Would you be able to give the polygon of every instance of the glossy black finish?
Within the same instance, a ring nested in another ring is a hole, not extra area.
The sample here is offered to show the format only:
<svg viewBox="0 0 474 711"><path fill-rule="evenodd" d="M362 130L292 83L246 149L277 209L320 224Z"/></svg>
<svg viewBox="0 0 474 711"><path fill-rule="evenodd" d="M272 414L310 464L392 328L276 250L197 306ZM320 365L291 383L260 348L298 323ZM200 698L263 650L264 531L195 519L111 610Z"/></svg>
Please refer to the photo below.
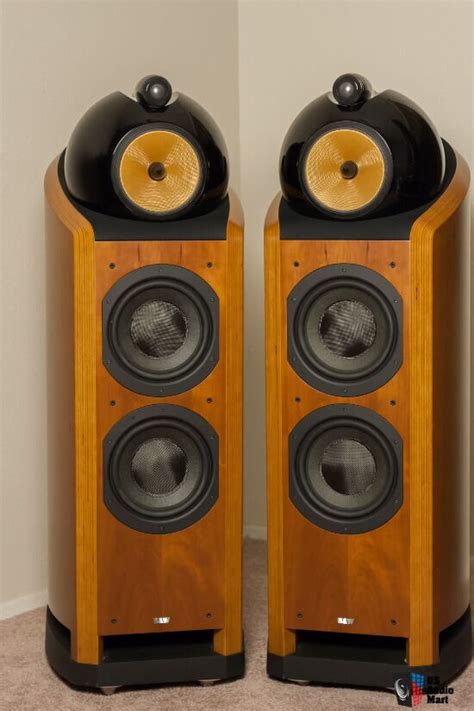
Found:
<svg viewBox="0 0 474 711"><path fill-rule="evenodd" d="M297 117L288 131L282 146L280 160L280 177L283 194L293 209L311 217L325 217L333 221L343 219L344 216L330 216L310 201L305 194L301 172L303 155L313 140L314 135L323 130L331 130L333 124L348 121L359 123L362 131L365 125L379 134L387 144L393 163L393 172L389 189L384 198L367 217L390 215L410 210L427 203L438 194L442 185L445 169L444 147L435 128L423 111L407 98L391 90L387 90L353 106L342 106L336 103L329 94L320 97L309 104ZM346 218L358 219L348 214Z"/></svg>
<svg viewBox="0 0 474 711"><path fill-rule="evenodd" d="M171 85L167 79L161 76L155 75L148 75L139 81L135 90L135 95L137 99L143 106L149 110L156 110L164 108L171 98L172 94L172 89Z"/></svg>
<svg viewBox="0 0 474 711"><path fill-rule="evenodd" d="M349 241L354 240L409 240L412 228L416 220L436 200L437 196L423 205L407 211L383 216L367 217L356 220L338 220L323 214L304 214L295 208L282 196L280 201L279 210L280 240L312 240L316 239ZM455 173L456 167L456 156L450 145L443 141L446 158L446 170L440 194L445 190L450 183Z"/></svg>
<svg viewBox="0 0 474 711"><path fill-rule="evenodd" d="M103 656L97 665L76 662L71 655L71 632L57 620L47 607L45 649L47 659L52 669L61 677L69 683L79 687L96 687L147 685L170 683L179 683L209 679L223 680L243 676L245 667L244 652L226 656L213 652L213 631L171 632L151 634L104 636L103 641Z"/></svg>
<svg viewBox="0 0 474 711"><path fill-rule="evenodd" d="M370 83L363 76L356 74L344 74L337 78L333 85L333 95L338 104L342 106L353 106L369 98L371 91Z"/></svg>
<svg viewBox="0 0 474 711"><path fill-rule="evenodd" d="M102 99L89 109L76 126L65 152L64 171L66 185L73 198L95 211L132 220L137 219L118 197L113 186L111 172L112 159L118 143L129 132L142 125L145 129L175 126L178 133L189 134L199 146L205 162L205 184L198 200L188 206L185 217L201 215L215 209L226 196L228 185L228 158L224 139L215 121L199 104L183 94L176 94L167 105L159 110L150 110L145 106L120 92L115 92ZM145 216L141 219L159 220L159 216Z"/></svg>
<svg viewBox="0 0 474 711"><path fill-rule="evenodd" d="M112 215L92 209L75 199L71 194L66 184L64 174L64 151L59 160L58 169L58 177L65 195L79 212L88 220L94 230L94 240L99 241L170 241L225 240L227 236L227 231L230 202L227 194L212 211L197 215L186 215L178 220L156 221L141 219L130 214L125 217ZM298 213L299 218L304 217Z"/></svg>
<svg viewBox="0 0 474 711"><path fill-rule="evenodd" d="M402 638L362 635L350 633L329 633L297 631L296 653L282 656L267 653L267 672L269 676L282 680L306 680L318 683L333 685L337 684L364 687L394 688L397 680L413 673L423 674L427 683L429 677L438 677L441 687L461 672L472 659L471 611L469 607L461 618L440 633L440 653L439 662L425 666L409 666L406 661L406 640Z"/></svg>

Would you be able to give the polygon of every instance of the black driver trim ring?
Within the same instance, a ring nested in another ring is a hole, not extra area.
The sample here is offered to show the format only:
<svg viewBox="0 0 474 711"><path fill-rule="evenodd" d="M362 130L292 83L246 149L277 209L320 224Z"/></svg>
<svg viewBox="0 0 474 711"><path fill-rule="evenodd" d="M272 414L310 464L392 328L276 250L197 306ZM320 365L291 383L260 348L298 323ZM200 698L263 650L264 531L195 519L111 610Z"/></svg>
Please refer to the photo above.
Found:
<svg viewBox="0 0 474 711"><path fill-rule="evenodd" d="M365 394L381 387L398 371L403 362L403 303L400 295L390 282L380 274L369 268L347 263L339 263L320 268L313 271L296 284L287 297L287 359L294 371L311 387L331 395L350 397ZM312 304L319 295L348 285L370 294L372 298L378 301L380 308L385 311L387 323L391 330L391 345L383 361L377 362L371 366L369 372L347 377L341 372L332 371L321 363L312 362L301 339L301 330L303 321L301 308L306 308L308 298ZM315 298L311 299L313 292L317 292Z"/></svg>
<svg viewBox="0 0 474 711"><path fill-rule="evenodd" d="M302 515L313 524L328 531L344 534L354 534L367 532L379 527L392 518L402 505L403 501L403 441L399 434L389 422L372 410L360 406L339 404L324 407L313 411L301 419L289 435L288 458L289 486L289 498ZM327 505L322 506L317 497L310 494L301 479L300 470L301 457L300 450L309 436L314 442L321 431L339 427L342 422L344 426L369 430L384 447L388 461L391 466L391 479L380 496L371 505L359 510L355 509L349 512Z"/></svg>
<svg viewBox="0 0 474 711"><path fill-rule="evenodd" d="M219 495L219 439L217 433L207 421L196 413L184 407L173 405L151 405L131 412L114 425L103 440L103 496L106 507L117 519L130 528L147 533L156 534L170 533L185 529L200 520L215 504ZM137 434L157 426L170 427L185 432L199 449L204 463L209 468L193 497L189 497L173 507L168 507L162 516L156 510L150 515L130 506L121 496L114 481L116 477L111 468L120 464L120 456L127 444Z"/></svg>
<svg viewBox="0 0 474 711"><path fill-rule="evenodd" d="M370 126L361 122L349 121L340 121L324 126L309 137L302 150L299 168L299 176L306 199L323 213L341 219L352 219L366 215L371 212L382 203L390 189L393 177L393 158L389 146L381 134ZM315 141L322 136L333 131L345 129L352 130L367 136L372 139L379 149L384 159L384 179L377 195L368 203L362 207L351 210L338 210L329 208L315 197L307 183L305 172L307 157Z"/></svg>
<svg viewBox="0 0 474 711"><path fill-rule="evenodd" d="M179 394L196 386L210 374L219 361L219 298L210 285L195 273L183 267L172 265L163 264L142 267L125 275L112 286L103 299L102 308L102 338L103 364L115 379L130 390L142 394L157 397ZM158 373L141 369L125 358L118 339L117 325L121 312L128 302L142 292L155 288L173 289L186 295L200 314L203 336L202 343L193 355L179 367Z"/></svg>

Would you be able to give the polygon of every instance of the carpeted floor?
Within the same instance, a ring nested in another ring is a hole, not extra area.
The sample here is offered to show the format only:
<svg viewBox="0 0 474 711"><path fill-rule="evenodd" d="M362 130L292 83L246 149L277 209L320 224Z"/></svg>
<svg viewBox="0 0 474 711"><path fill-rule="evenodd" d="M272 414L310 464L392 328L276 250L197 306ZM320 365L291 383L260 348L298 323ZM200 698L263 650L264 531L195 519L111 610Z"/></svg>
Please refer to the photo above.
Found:
<svg viewBox="0 0 474 711"><path fill-rule="evenodd" d="M112 696L103 696L100 691L80 691L66 686L49 668L43 653L44 609L40 609L0 622L0 709L11 711L46 711L53 708L62 711L97 709L144 711L155 709L192 711L196 709L238 709L244 711L260 711L285 709L307 711L314 709L335 710L397 708L395 695L388 691L310 686L302 686L270 680L265 674L266 652L266 574L265 543L257 541L246 541L245 597L245 625L247 669L245 678L232 682L219 683L208 689L195 684L119 690ZM474 664L453 682L454 695L449 697L449 706L460 709L474 709Z"/></svg>

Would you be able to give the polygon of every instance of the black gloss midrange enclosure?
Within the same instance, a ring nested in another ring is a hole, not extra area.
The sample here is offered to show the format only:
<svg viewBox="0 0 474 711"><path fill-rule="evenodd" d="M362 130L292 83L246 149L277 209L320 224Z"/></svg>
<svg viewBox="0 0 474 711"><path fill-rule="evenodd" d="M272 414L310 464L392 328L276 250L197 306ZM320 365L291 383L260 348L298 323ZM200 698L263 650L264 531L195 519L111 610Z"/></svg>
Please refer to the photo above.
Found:
<svg viewBox="0 0 474 711"><path fill-rule="evenodd" d="M226 197L228 185L228 161L226 145L220 130L214 120L205 109L192 99L180 93L173 95L169 103L160 108L153 108L131 98L120 92L114 92L99 101L87 111L77 125L69 141L64 158L64 177L67 188L72 197L87 208L99 213L134 220L137 216L122 201L116 191L112 177L114 156L120 143L129 132L149 128L164 129L172 127L174 131L190 138L193 144L198 146L204 172L204 182L198 198L191 203L182 215L189 218L207 213L215 209ZM155 222L165 219L155 215L141 215L142 220L150 219Z"/></svg>
<svg viewBox="0 0 474 711"><path fill-rule="evenodd" d="M368 90L355 105L345 105L338 103L330 93L317 98L304 108L292 123L283 141L280 158L280 178L283 195L292 208L309 217L328 217L327 213L310 200L306 191L302 172L304 155L319 135L347 122L370 134L378 134L386 146L391 158L390 184L381 201L370 210L370 217L376 217L409 211L427 203L439 193L443 182L446 163L444 146L435 128L426 114L411 100L395 91L387 90L378 94ZM330 220L355 220L368 217L349 213L345 215L330 216Z"/></svg>

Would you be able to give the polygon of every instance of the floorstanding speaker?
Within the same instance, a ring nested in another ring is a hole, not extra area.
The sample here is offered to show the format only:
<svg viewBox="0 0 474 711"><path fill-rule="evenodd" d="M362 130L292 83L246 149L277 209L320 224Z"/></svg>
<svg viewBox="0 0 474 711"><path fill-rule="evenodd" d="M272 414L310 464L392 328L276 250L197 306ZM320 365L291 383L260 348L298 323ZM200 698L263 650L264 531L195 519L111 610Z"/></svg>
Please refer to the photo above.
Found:
<svg viewBox="0 0 474 711"><path fill-rule="evenodd" d="M72 684L100 687L109 694L116 686L231 678L243 674L241 583L242 493L242 276L243 220L239 201L228 189L228 159L222 134L208 113L185 95L174 93L165 78L150 76L139 82L134 100L116 91L95 104L79 122L64 153L50 165L46 177L46 232L48 259L49 399L49 599L45 651L52 667Z"/></svg>
<svg viewBox="0 0 474 711"><path fill-rule="evenodd" d="M462 204L468 188L469 171L462 157L440 138L424 113L408 99L390 90L377 95L363 77L347 74L336 81L332 91L308 105L293 123L283 143L280 173L282 190L269 209L265 229L269 596L268 674L280 679L394 688L403 698L405 681L412 673L442 683L464 668L470 658L468 519L469 433L468 397L469 305L468 289L469 245Z"/></svg>

